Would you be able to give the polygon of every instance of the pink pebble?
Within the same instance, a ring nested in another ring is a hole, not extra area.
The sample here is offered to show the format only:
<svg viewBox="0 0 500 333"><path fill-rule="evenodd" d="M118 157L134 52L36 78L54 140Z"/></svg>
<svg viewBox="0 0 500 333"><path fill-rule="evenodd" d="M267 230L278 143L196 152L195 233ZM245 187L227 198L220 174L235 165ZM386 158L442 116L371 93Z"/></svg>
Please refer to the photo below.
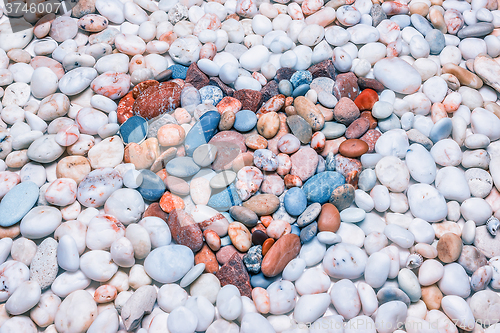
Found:
<svg viewBox="0 0 500 333"><path fill-rule="evenodd" d="M269 194L273 194L277 196L281 195L284 191L285 187L285 184L283 180L279 175L275 174L268 174L264 176L264 179L261 186L261 192L264 193Z"/></svg>
<svg viewBox="0 0 500 333"><path fill-rule="evenodd" d="M326 143L326 139L324 134L321 132L315 132L312 137L311 140L310 146L315 150L318 152L321 152L324 148Z"/></svg>
<svg viewBox="0 0 500 333"><path fill-rule="evenodd" d="M208 229L206 229L203 233L203 235L205 239L205 241L210 248L211 250L215 252L219 250L221 246L221 241L219 236L215 231Z"/></svg>
<svg viewBox="0 0 500 333"><path fill-rule="evenodd" d="M288 154L292 154L299 150L300 146L300 140L292 134L286 134L280 138L278 142L278 148L280 152Z"/></svg>
<svg viewBox="0 0 500 333"><path fill-rule="evenodd" d="M71 204L76 201L77 189L77 184L74 179L68 178L59 178L50 184L45 193L45 198L50 204L58 206L66 206Z"/></svg>
<svg viewBox="0 0 500 333"><path fill-rule="evenodd" d="M263 180L263 175L261 171L257 168L252 166L245 166L238 171L237 176L237 181L235 186L239 195L242 200L246 200L257 191L260 187Z"/></svg>
<svg viewBox="0 0 500 333"><path fill-rule="evenodd" d="M58 131L56 135L55 141L60 145L66 147L71 145L77 142L79 138L80 134L80 133L76 124L66 126Z"/></svg>
<svg viewBox="0 0 500 333"><path fill-rule="evenodd" d="M291 159L289 155L282 153L281 153L277 155L278 165L277 173L281 176L284 176L290 172L292 165Z"/></svg>
<svg viewBox="0 0 500 333"><path fill-rule="evenodd" d="M0 173L0 199L4 197L10 190L18 184L19 184L21 180L19 175L13 172L7 171L3 171L1 172Z"/></svg>
<svg viewBox="0 0 500 333"><path fill-rule="evenodd" d="M106 303L114 301L117 295L117 289L115 286L111 285L102 285L96 289L94 293L94 300L99 304Z"/></svg>
<svg viewBox="0 0 500 333"><path fill-rule="evenodd" d="M291 231L291 225L287 222L283 220L273 220L267 228L266 232L268 236L277 239L284 235L289 234Z"/></svg>

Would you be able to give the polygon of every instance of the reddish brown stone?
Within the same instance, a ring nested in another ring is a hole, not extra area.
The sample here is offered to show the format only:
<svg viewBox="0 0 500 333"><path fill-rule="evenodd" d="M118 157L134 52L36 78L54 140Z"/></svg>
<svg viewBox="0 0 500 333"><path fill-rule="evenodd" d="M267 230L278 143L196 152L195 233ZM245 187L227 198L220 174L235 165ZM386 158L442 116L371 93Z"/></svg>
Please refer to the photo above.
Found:
<svg viewBox="0 0 500 333"><path fill-rule="evenodd" d="M217 251L216 256L216 258L220 265L223 265L227 263L232 256L236 253L238 253L241 258L245 255L244 254L237 251L235 247L233 245L229 245L227 246L221 247L219 251Z"/></svg>
<svg viewBox="0 0 500 333"><path fill-rule="evenodd" d="M261 102L264 103L274 96L278 95L279 93L278 83L275 80L271 80L261 89L260 93L262 94Z"/></svg>
<svg viewBox="0 0 500 333"><path fill-rule="evenodd" d="M201 250L194 256L195 264L196 265L200 263L204 263L205 265L205 272L208 273L216 274L219 270L219 265L216 258L215 254L212 251L208 246L209 245L204 244Z"/></svg>
<svg viewBox="0 0 500 333"><path fill-rule="evenodd" d="M370 123L367 118L362 118L360 117L351 123L347 128L345 133L345 137L348 139L357 139L359 138L369 129Z"/></svg>
<svg viewBox="0 0 500 333"><path fill-rule="evenodd" d="M211 144L217 146L217 156L212 165L212 169L215 171L225 170L231 168L233 160L241 153L247 152L247 148L245 142L245 137L238 132L234 131L223 131L216 134L209 142Z"/></svg>
<svg viewBox="0 0 500 333"><path fill-rule="evenodd" d="M133 96L133 91L128 92L124 97L122 97L118 105L117 110L117 119L120 124L124 122L129 118L133 116L133 107L135 100Z"/></svg>
<svg viewBox="0 0 500 333"><path fill-rule="evenodd" d="M158 217L162 219L166 222L168 217L168 214L162 210L158 202L155 202L150 204L143 214L143 218L146 217L151 216Z"/></svg>
<svg viewBox="0 0 500 333"><path fill-rule="evenodd" d="M372 153L375 149L375 145L378 139L381 135L381 133L377 130L373 129L369 129L362 137L359 138L364 141L368 144L369 149L368 149L367 153Z"/></svg>
<svg viewBox="0 0 500 333"><path fill-rule="evenodd" d="M333 63L331 59L328 59L323 61L308 68L308 71L311 72L313 79L319 77L327 77L333 79L335 79L335 69Z"/></svg>
<svg viewBox="0 0 500 333"><path fill-rule="evenodd" d="M277 275L282 272L285 267L292 259L296 258L300 251L301 248L300 237L294 234L286 234L278 239L274 244L268 251L264 257L261 266L261 270L264 275L268 277L272 277Z"/></svg>
<svg viewBox="0 0 500 333"><path fill-rule="evenodd" d="M296 71L295 69L286 67L282 67L278 69L276 73L276 77L275 77L278 82L282 80L289 80L291 77Z"/></svg>
<svg viewBox="0 0 500 333"><path fill-rule="evenodd" d="M224 96L230 96L232 97L235 91L234 89L228 86L224 83L221 81L219 77L210 77L210 81L209 84L212 85L219 87L222 91Z"/></svg>
<svg viewBox="0 0 500 333"><path fill-rule="evenodd" d="M144 117L146 119L151 119L165 113L173 111L180 106L180 96L182 88L176 83L170 81L161 83L158 85L150 87L143 91L134 102L133 109L134 114Z"/></svg>
<svg viewBox="0 0 500 333"><path fill-rule="evenodd" d="M183 210L179 209L174 209L170 214L167 223L170 229L173 239L179 244L187 246L195 252L199 251L203 245L203 237L202 232L199 226L189 214Z"/></svg>
<svg viewBox="0 0 500 333"><path fill-rule="evenodd" d="M133 88L132 93L134 99L138 98L138 96L148 88L152 86L155 86L159 84L159 82L155 80L147 80L139 83Z"/></svg>
<svg viewBox="0 0 500 333"><path fill-rule="evenodd" d="M345 125L349 125L361 115L359 110L352 100L346 97L342 97L339 101L335 107L333 112L335 117L336 121Z"/></svg>
<svg viewBox="0 0 500 333"><path fill-rule="evenodd" d="M188 83L192 84L195 88L199 89L203 87L208 85L210 80L209 79L207 75L200 70L195 61L189 67L187 71L186 76L185 82Z"/></svg>
<svg viewBox="0 0 500 333"><path fill-rule="evenodd" d="M356 158L359 157L368 151L368 145L365 141L358 139L350 139L341 143L339 147L339 153L346 157L352 158Z"/></svg>
<svg viewBox="0 0 500 333"><path fill-rule="evenodd" d="M377 127L378 123L377 119L373 117L371 111L364 111L360 113L360 118L366 118L369 122L369 129L374 129Z"/></svg>
<svg viewBox="0 0 500 333"><path fill-rule="evenodd" d="M365 89L355 98L354 102L360 111L371 110L373 106L379 99L377 92L372 89Z"/></svg>
<svg viewBox="0 0 500 333"><path fill-rule="evenodd" d="M333 89L333 93L339 101L342 97L346 97L354 101L358 95L360 90L359 89L357 81L357 78L353 72L347 72L349 73L339 74L335 79L335 83Z"/></svg>
<svg viewBox="0 0 500 333"><path fill-rule="evenodd" d="M236 286L240 292L241 295L251 298L252 288L250 284L250 279L248 273L244 264L241 257L236 253L229 259L229 261L223 265L215 275L220 281L222 287L229 284Z"/></svg>
<svg viewBox="0 0 500 333"><path fill-rule="evenodd" d="M377 92L382 92L385 88L378 80L361 77L357 79L357 82L359 86L359 88L363 90L369 88L374 90Z"/></svg>
<svg viewBox="0 0 500 333"><path fill-rule="evenodd" d="M335 164L336 170L343 175L346 179L346 183L350 184L356 188L358 183L359 175L362 170L362 166L361 162L357 159L345 157L340 154L335 155Z"/></svg>
<svg viewBox="0 0 500 333"><path fill-rule="evenodd" d="M261 102L262 94L258 91L253 90L249 89L241 89L234 92L233 97L238 99L242 104L242 110L250 110L254 112L256 112L260 106Z"/></svg>

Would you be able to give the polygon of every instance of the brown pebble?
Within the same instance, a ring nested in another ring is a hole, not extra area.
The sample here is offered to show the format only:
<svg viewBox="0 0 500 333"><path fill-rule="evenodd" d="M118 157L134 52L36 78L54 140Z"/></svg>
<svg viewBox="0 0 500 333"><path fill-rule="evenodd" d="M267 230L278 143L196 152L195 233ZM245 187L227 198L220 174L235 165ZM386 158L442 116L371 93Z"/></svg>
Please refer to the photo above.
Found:
<svg viewBox="0 0 500 333"><path fill-rule="evenodd" d="M269 238L265 240L262 246L262 254L264 257L273 245L275 242L276 241L272 238Z"/></svg>
<svg viewBox="0 0 500 333"><path fill-rule="evenodd" d="M196 265L200 263L204 263L205 265L205 272L207 273L211 273L216 274L219 270L219 265L216 258L215 254L212 251L208 246L207 244L204 244L201 250L194 256L195 264Z"/></svg>
<svg viewBox="0 0 500 333"><path fill-rule="evenodd" d="M340 226L341 221L340 218L340 214L337 208L333 204L329 203L322 204L321 212L318 218L318 229L320 232L323 231L337 232Z"/></svg>
<svg viewBox="0 0 500 333"><path fill-rule="evenodd" d="M368 120L369 122L369 129L374 129L377 127L378 123L377 119L373 117L371 111L364 111L360 113L360 118L364 118Z"/></svg>
<svg viewBox="0 0 500 333"><path fill-rule="evenodd" d="M456 261L460 256L462 249L462 241L460 237L453 233L445 233L439 240L437 244L438 258L444 263L450 263Z"/></svg>
<svg viewBox="0 0 500 333"><path fill-rule="evenodd" d="M347 128L345 133L345 137L348 139L357 139L361 137L362 135L366 133L370 126L370 123L368 119L363 117L360 117L351 123Z"/></svg>
<svg viewBox="0 0 500 333"><path fill-rule="evenodd" d="M171 232L173 240L178 244L187 246L188 247L195 252L199 251L203 245L203 237L202 232L198 224L194 220L187 212L182 209L174 209L169 215L167 222Z"/></svg>
<svg viewBox="0 0 500 333"><path fill-rule="evenodd" d="M230 284L236 286L240 292L241 295L251 298L252 289L249 276L241 257L235 253L220 269L215 276L220 280L221 286L224 286Z"/></svg>
<svg viewBox="0 0 500 333"><path fill-rule="evenodd" d="M434 283L434 285L423 287L421 288L422 298L423 301L426 305L428 310L437 310L440 308L441 302L443 295L439 288Z"/></svg>
<svg viewBox="0 0 500 333"><path fill-rule="evenodd" d="M253 134L246 137L245 142L246 146L251 149L257 150L258 149L264 149L267 147L268 143L266 139L262 136L258 134Z"/></svg>
<svg viewBox="0 0 500 333"><path fill-rule="evenodd" d="M347 126L350 124L360 116L360 112L358 108L351 99L346 97L342 97L337 104L334 109L334 116L337 122L341 123Z"/></svg>
<svg viewBox="0 0 500 333"><path fill-rule="evenodd" d="M14 239L16 237L20 234L20 224L18 223L8 227L0 227L0 239L6 238L10 238Z"/></svg>
<svg viewBox="0 0 500 333"><path fill-rule="evenodd" d="M273 277L277 275L282 272L285 267L292 259L296 258L300 251L301 245L299 236L292 234L286 234L278 239L274 245L270 248L264 257L261 266L261 270L264 275L268 277Z"/></svg>
<svg viewBox="0 0 500 333"><path fill-rule="evenodd" d="M146 217L151 216L158 217L166 221L168 217L168 214L162 210L158 202L155 202L150 204L143 214L143 218Z"/></svg>
<svg viewBox="0 0 500 333"><path fill-rule="evenodd" d="M272 194L260 194L251 197L251 198L243 203L243 206L252 210L258 215L269 215L273 213L278 209L279 205L279 201L278 197Z"/></svg>
<svg viewBox="0 0 500 333"><path fill-rule="evenodd" d="M222 114L219 124L219 130L224 131L230 130L234 124L235 120L235 113L232 111L227 111Z"/></svg>
<svg viewBox="0 0 500 333"><path fill-rule="evenodd" d="M339 153L343 155L344 156L352 158L359 157L368 151L369 148L368 145L365 141L358 139L350 139L341 143L339 147Z"/></svg>

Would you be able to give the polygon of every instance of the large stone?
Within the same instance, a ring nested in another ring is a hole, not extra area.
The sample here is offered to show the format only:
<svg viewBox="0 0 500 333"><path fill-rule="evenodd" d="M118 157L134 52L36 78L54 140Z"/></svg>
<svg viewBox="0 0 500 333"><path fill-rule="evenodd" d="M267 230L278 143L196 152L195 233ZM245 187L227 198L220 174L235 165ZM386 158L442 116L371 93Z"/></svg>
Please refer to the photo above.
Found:
<svg viewBox="0 0 500 333"><path fill-rule="evenodd" d="M235 252L230 259L222 266L216 274L216 276L220 281L222 287L229 284L236 286L240 292L242 296L246 296L251 298L252 288L250 284L250 279L248 273L244 264L239 254Z"/></svg>

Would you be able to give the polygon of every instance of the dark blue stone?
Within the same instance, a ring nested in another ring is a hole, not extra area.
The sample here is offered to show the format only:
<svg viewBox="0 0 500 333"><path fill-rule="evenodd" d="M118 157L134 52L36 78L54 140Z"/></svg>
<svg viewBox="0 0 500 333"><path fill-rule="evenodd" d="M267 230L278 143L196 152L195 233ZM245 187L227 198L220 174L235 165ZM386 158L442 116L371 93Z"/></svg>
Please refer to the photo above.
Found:
<svg viewBox="0 0 500 333"><path fill-rule="evenodd" d="M295 97L293 98L300 96L304 96L310 88L309 84L303 84L294 89L292 96Z"/></svg>
<svg viewBox="0 0 500 333"><path fill-rule="evenodd" d="M170 70L172 70L172 74L171 78L174 79L181 79L185 81L188 68L188 67L176 64L169 67L167 68Z"/></svg>
<svg viewBox="0 0 500 333"><path fill-rule="evenodd" d="M227 188L217 193L212 195L207 205L219 211L227 211L233 206L238 206L242 204L242 202L235 188L234 184L230 184Z"/></svg>
<svg viewBox="0 0 500 333"><path fill-rule="evenodd" d="M293 187L286 192L284 199L284 205L286 210L290 215L295 216L301 215L307 207L307 200L306 196L304 192L301 188L297 187Z"/></svg>
<svg viewBox="0 0 500 333"><path fill-rule="evenodd" d="M307 84L307 85L311 84L311 83L313 79L311 72L305 70L303 71L296 71L291 77L289 81L291 82L294 88L296 88L300 86L300 85Z"/></svg>
<svg viewBox="0 0 500 333"><path fill-rule="evenodd" d="M124 143L127 144L133 142L137 143L141 143L147 137L148 124L147 120L139 116L133 116L125 121L120 127L119 133Z"/></svg>
<svg viewBox="0 0 500 333"><path fill-rule="evenodd" d="M201 145L209 142L212 137L216 134L220 119L220 113L216 111L209 111L202 115L200 119L191 129L186 136L184 143L187 156L192 156L195 149Z"/></svg>
<svg viewBox="0 0 500 333"><path fill-rule="evenodd" d="M328 201L334 189L341 185L345 184L345 177L339 173L335 171L326 171L315 175L306 181L302 188L309 202L317 202L322 204Z"/></svg>
<svg viewBox="0 0 500 333"><path fill-rule="evenodd" d="M18 222L29 212L36 203L39 197L39 188L33 181L25 181L15 186L5 195L0 203L0 226L5 227L10 227Z"/></svg>
<svg viewBox="0 0 500 333"><path fill-rule="evenodd" d="M238 112L237 112L235 116L235 121L233 126L237 131L241 132L245 132L249 131L253 129L257 123L257 119L256 115L253 111L247 110L242 110Z"/></svg>
<svg viewBox="0 0 500 333"><path fill-rule="evenodd" d="M281 279L281 274L278 274L277 276L269 278L265 276L261 271L260 273L255 275L251 276L250 281L251 286L255 288L256 287L260 287L265 289L272 283Z"/></svg>
<svg viewBox="0 0 500 333"><path fill-rule="evenodd" d="M314 238L316 236L317 232L317 222L315 222L310 224L301 230L300 235L300 239L302 243L304 243L308 242Z"/></svg>
<svg viewBox="0 0 500 333"><path fill-rule="evenodd" d="M215 106L221 101L223 97L223 93L221 89L218 87L209 85L201 88L199 91L202 103L209 102L210 102Z"/></svg>
<svg viewBox="0 0 500 333"><path fill-rule="evenodd" d="M145 200L151 201L155 201L159 200L164 193L165 193L166 187L162 179L157 175L151 171L146 169L140 171L143 177L143 181L141 185L136 190L142 195Z"/></svg>

